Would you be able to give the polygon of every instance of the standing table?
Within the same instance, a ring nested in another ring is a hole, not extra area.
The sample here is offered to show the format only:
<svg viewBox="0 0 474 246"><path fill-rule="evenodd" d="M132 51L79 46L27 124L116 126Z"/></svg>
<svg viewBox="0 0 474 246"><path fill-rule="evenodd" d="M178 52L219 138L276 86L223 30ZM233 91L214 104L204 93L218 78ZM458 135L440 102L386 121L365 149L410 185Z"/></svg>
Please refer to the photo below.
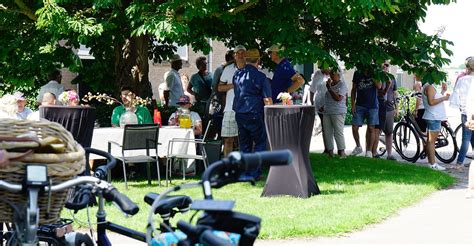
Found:
<svg viewBox="0 0 474 246"><path fill-rule="evenodd" d="M315 110L314 106L295 105L270 105L264 107L266 130L271 150L288 149L293 153L293 162L288 166L271 166L263 192L261 196L267 196L288 195L305 198L321 193L313 176L311 165L309 158L309 148L312 135L311 132L313 127L315 115Z"/></svg>

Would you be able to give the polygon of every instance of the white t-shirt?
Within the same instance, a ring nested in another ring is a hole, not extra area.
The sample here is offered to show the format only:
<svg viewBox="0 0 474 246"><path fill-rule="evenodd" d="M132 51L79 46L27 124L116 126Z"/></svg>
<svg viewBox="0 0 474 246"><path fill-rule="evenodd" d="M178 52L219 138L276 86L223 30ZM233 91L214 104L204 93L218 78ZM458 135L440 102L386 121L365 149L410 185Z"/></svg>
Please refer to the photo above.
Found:
<svg viewBox="0 0 474 246"><path fill-rule="evenodd" d="M44 93L49 92L55 95L56 99L58 99L59 95L65 90L65 87L61 84L54 80L52 80L40 88L40 91L38 96L37 97L37 102L42 102ZM60 104L59 100L57 100L57 105L58 104Z"/></svg>
<svg viewBox="0 0 474 246"><path fill-rule="evenodd" d="M22 112L18 112L16 115L18 120L19 119L27 119L28 116L34 112L29 108L27 107L26 106Z"/></svg>
<svg viewBox="0 0 474 246"><path fill-rule="evenodd" d="M314 97L314 104L317 112L322 106L323 108L325 101L325 95L327 91L326 84L327 80L329 79L329 75L326 75L321 72L321 70L319 70L312 74L312 82L310 87L309 90L315 94Z"/></svg>
<svg viewBox="0 0 474 246"><path fill-rule="evenodd" d="M176 70L172 69L171 70L167 75L165 79L166 85L166 89L164 89L169 91L169 105L172 106L177 106L177 103L179 99L183 94L184 96L184 92L181 79L179 74Z"/></svg>
<svg viewBox="0 0 474 246"><path fill-rule="evenodd" d="M469 121L474 114L474 85L472 85L471 87L470 85L469 91L467 95L469 95L466 99L465 105L466 105L465 109L467 117L467 118ZM474 81L473 82L474 84Z"/></svg>
<svg viewBox="0 0 474 246"><path fill-rule="evenodd" d="M228 84L232 84L233 82L233 77L235 73L238 69L236 65L237 64L233 64L226 66L221 76L221 83ZM226 102L224 110L224 112L234 111L232 109L234 98L234 89L230 89L226 94Z"/></svg>
<svg viewBox="0 0 474 246"><path fill-rule="evenodd" d="M442 102L432 106L429 105L427 95L425 94L426 88L431 85L427 83L423 86L422 90L423 98L423 102L425 110L424 114L422 118L426 120L446 120L447 116L446 115L445 104ZM438 92L435 87L435 94L434 98L437 99L443 97L440 92Z"/></svg>
<svg viewBox="0 0 474 246"><path fill-rule="evenodd" d="M453 93L450 97L450 105L453 106L457 107L461 110L462 114L466 114L466 109L468 98L474 96L474 94L469 94L469 93L472 83L474 83L474 76L472 75L466 75L462 77L456 82L456 84Z"/></svg>

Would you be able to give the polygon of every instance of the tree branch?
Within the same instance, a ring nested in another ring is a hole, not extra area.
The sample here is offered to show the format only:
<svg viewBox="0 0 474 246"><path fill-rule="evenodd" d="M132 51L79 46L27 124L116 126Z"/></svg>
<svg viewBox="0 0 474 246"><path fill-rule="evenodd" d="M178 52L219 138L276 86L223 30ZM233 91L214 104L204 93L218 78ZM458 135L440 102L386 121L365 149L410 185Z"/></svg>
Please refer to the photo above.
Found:
<svg viewBox="0 0 474 246"><path fill-rule="evenodd" d="M241 5L229 10L228 12L234 15L246 10L251 7L252 7L258 3L258 0L254 0L254 1L245 2L245 3Z"/></svg>
<svg viewBox="0 0 474 246"><path fill-rule="evenodd" d="M19 12L25 15L32 20L35 21L37 20L37 16L34 13L23 1L24 0L14 0L15 4L20 8L20 11Z"/></svg>

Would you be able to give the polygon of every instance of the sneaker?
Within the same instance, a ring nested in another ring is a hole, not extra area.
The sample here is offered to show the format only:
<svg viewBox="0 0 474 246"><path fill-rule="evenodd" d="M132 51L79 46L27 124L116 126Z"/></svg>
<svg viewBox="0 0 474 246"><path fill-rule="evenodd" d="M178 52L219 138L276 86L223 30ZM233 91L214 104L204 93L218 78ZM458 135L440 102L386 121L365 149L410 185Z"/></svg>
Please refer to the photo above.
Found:
<svg viewBox="0 0 474 246"><path fill-rule="evenodd" d="M437 170L442 171L446 170L446 168L442 166L437 163L435 163L430 166L433 170L434 169Z"/></svg>
<svg viewBox="0 0 474 246"><path fill-rule="evenodd" d="M338 155L340 159L344 159L348 157L347 156L345 152L343 151L338 151Z"/></svg>
<svg viewBox="0 0 474 246"><path fill-rule="evenodd" d="M365 152L365 157L369 157L370 158L374 157L372 154L372 152L368 151Z"/></svg>
<svg viewBox="0 0 474 246"><path fill-rule="evenodd" d="M397 160L393 155L389 155L389 157L388 155L386 159L389 160L396 161Z"/></svg>
<svg viewBox="0 0 474 246"><path fill-rule="evenodd" d="M361 147L360 146L356 146L352 152L351 153L352 156L356 156L362 153L363 151Z"/></svg>

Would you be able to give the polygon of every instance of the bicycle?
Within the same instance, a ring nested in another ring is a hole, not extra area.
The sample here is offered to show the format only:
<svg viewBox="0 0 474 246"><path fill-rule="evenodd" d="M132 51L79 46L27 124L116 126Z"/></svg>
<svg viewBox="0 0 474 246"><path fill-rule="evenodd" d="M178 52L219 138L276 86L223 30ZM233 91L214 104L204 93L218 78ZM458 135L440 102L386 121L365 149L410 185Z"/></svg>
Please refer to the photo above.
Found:
<svg viewBox="0 0 474 246"><path fill-rule="evenodd" d="M4 189L13 192L20 192L25 189L28 194L28 205L21 208L17 207L14 208L16 213L12 222L14 231L7 232L4 236L6 240L6 245L37 245L40 239L38 235L39 227L38 223L39 209L37 205L38 195L43 192L55 192L68 189L75 186L83 184L90 184L97 193L99 197L108 201L117 203L122 211L130 214L138 212L138 207L116 189L110 184L95 177L83 176L54 185L50 187L46 165L26 164L25 179L23 184L15 184L0 180L0 189ZM72 241L68 241L66 235L64 240L49 240L52 238L41 240L49 244L52 243L56 245L66 245L88 243L84 241L78 242Z"/></svg>
<svg viewBox="0 0 474 246"><path fill-rule="evenodd" d="M255 216L233 211L234 201L213 200L212 192L212 188L220 188L231 183L242 182L250 182L255 185L254 179L246 180L240 179L240 175L246 171L258 168L263 164L270 165L287 165L291 162L292 156L290 151L285 150L271 152L267 151L248 154L242 154L238 152L233 152L227 157L210 165L203 174L200 182L185 184L170 188L158 196L153 202L148 216L147 237L147 245L169 245L173 243L179 243L179 245L193 245L197 243L202 243L205 245L253 245L260 231L261 218ZM189 222L179 221L176 226L181 232L176 231L162 223L161 225L167 229L172 241L165 241L161 234L156 231L154 223L154 215L157 208L166 204L163 200L169 193L187 188L196 187L201 186L204 194L204 200L196 200L192 202L191 209L196 211ZM220 237L216 236L217 231L222 231L239 235L238 242L235 241L225 240ZM196 221L196 225L191 224L194 217L199 211L203 212L202 216Z"/></svg>
<svg viewBox="0 0 474 246"><path fill-rule="evenodd" d="M28 206L23 209L14 208L18 215L14 217L13 226L8 226L9 231L2 234L2 242L4 239L7 245L37 245L39 241L50 245L94 245L89 235L72 231L71 223L74 221L66 219L60 219L57 223L38 225L38 218L39 216L37 204L39 194L43 192L53 192L68 189L72 187L80 188L76 192L73 201L66 202L65 207L74 210L79 210L85 208L89 205L92 195L98 196L97 227L98 245L111 245L104 230L109 229L119 233L132 235L137 238L142 237L141 241L145 242L145 234L121 227L107 221L106 222L105 201L116 203L123 213L130 215L135 215L140 208L128 198L122 194L109 183L102 180L107 176L109 170L115 166L116 160L111 155L106 152L90 148L86 148L86 153L91 153L106 157L108 161L106 166L99 167L94 173L95 177L85 176L78 177L49 187L49 179L46 166L30 164L26 165L26 170L25 181L21 184L12 184L4 181L0 181L0 189L5 189L9 191L18 191L24 190L28 192Z"/></svg>
<svg viewBox="0 0 474 246"><path fill-rule="evenodd" d="M425 149L421 150L420 141L425 146L427 135L419 127L409 109L410 97L421 96L421 93L410 93L412 94L402 95L397 99L402 107L402 112L404 112L401 121L396 124L394 128L393 139L394 148L401 157L405 160L413 163L420 159L426 158L426 154ZM455 160L457 153L457 148L456 139L453 131L450 127L448 121L442 121L441 129L435 143L435 155L442 163L450 163Z"/></svg>
<svg viewBox="0 0 474 246"><path fill-rule="evenodd" d="M460 123L456 128L454 132L455 137L456 139L457 147L456 149L459 154L460 148L461 150L462 138L462 123ZM469 155L469 150L470 146L468 146L468 152L466 154L466 158L473 159L474 159L474 156L472 155L473 154Z"/></svg>

